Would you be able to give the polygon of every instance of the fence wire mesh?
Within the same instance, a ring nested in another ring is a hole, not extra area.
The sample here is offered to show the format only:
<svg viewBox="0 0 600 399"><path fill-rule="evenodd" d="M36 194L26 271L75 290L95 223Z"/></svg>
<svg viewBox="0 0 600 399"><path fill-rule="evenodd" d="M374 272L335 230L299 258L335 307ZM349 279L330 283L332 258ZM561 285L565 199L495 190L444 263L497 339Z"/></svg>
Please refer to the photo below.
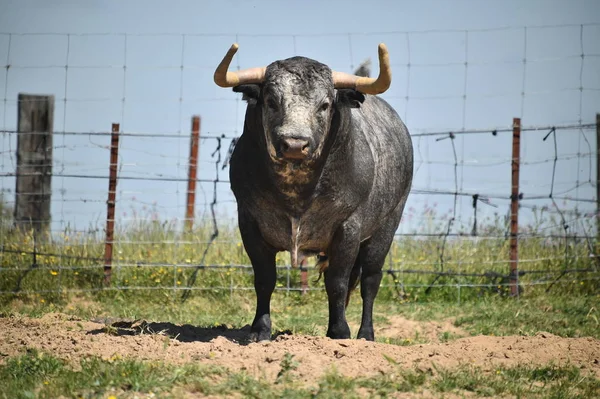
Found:
<svg viewBox="0 0 600 399"><path fill-rule="evenodd" d="M510 284L509 265L511 185L511 117L522 118L518 281L521 288L542 286L545 290L577 285L597 289L600 272L597 233L597 124L593 118L600 103L600 48L596 40L600 24L457 31L358 33L332 35L334 51L324 54L311 50L321 35L252 36L97 34L0 34L0 57L5 58L0 159L0 179L2 222L0 244L0 294L35 294L113 290L164 290L184 296L194 291L230 292L252 290L252 270L237 231L235 200L228 186L228 159L243 128L245 102L236 94L213 87L212 71L230 42L239 41L241 50L233 62L238 69L293 55L308 54L338 70L353 71L360 60L372 55L378 41L387 42L395 75L393 87L382 96L398 111L411 131L415 153L415 176L409 202L387 258L382 286L399 297L442 293L460 298L490 292L506 294ZM51 224L44 236L12 229L16 179L27 174L17 172L17 125L18 93L28 91L56 96L53 137ZM104 286L107 205L112 122L120 122L118 153L111 285ZM277 258L279 272L276 289L288 292L324 289L310 258L293 270L286 252ZM190 146L189 120L195 113L202 116L193 229L185 230ZM549 44L544 33L551 29L561 32L565 40ZM38 58L30 58L20 50L24 45L38 50ZM270 44L270 54L252 51ZM152 57L157 50L168 53L166 57Z"/></svg>

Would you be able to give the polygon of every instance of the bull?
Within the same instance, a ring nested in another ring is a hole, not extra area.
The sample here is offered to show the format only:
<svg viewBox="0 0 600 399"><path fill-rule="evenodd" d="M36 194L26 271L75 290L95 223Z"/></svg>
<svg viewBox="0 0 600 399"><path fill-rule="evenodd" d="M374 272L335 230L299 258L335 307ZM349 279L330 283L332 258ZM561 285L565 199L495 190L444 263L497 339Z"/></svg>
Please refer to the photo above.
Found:
<svg viewBox="0 0 600 399"><path fill-rule="evenodd" d="M230 184L237 203L239 228L244 247L253 267L256 298L256 311L250 334L250 340L271 340L270 300L276 284L276 253L289 250L293 268L305 256L319 256L328 300L329 319L326 336L335 339L349 339L351 333L344 314L352 291L359 283L362 302L362 318L357 337L374 341L372 311L382 277L382 268L400 221L411 186L413 175L413 146L407 128L394 109L377 95L386 91L391 83L391 71L387 47L382 42L378 49L380 75L376 78L362 77L332 70L318 61L298 56L274 62L265 67L228 71L232 59L238 49L237 43L232 45L214 72L214 81L218 86L231 88L247 102L243 131L230 158Z"/></svg>

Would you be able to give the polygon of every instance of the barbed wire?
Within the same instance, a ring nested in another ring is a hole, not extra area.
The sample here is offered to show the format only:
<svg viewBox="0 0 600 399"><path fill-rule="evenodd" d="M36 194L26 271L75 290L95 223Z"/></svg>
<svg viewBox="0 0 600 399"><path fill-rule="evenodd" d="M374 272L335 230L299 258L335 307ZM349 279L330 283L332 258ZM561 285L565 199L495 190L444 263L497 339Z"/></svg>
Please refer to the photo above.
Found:
<svg viewBox="0 0 600 399"><path fill-rule="evenodd" d="M489 135L496 136L500 133L512 133L512 127L492 127L494 128L474 129L455 129L435 130L411 129L411 132L417 133L410 133L411 137L419 137L461 135ZM561 131L562 130L596 130L596 123L569 123L567 124L522 126L521 132L547 132L551 130ZM166 131L158 133L130 132L119 132L120 137L149 138L168 138L189 140L189 134L177 133ZM209 132L202 135L201 140L212 140L235 139L239 137L232 132L221 131L217 132ZM112 133L108 131L59 131L60 135L71 136L99 136L110 137ZM1 129L0 133L16 135L43 135L48 133L43 131L27 132L20 132L15 129ZM107 145L102 148L110 147Z"/></svg>

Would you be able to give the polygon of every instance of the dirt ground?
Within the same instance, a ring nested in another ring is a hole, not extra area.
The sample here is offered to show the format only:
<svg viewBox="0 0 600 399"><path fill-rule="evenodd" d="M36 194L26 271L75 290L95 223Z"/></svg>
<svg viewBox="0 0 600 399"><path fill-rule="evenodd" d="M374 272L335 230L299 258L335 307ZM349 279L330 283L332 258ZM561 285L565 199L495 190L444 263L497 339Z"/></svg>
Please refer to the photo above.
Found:
<svg viewBox="0 0 600 399"><path fill-rule="evenodd" d="M350 377L371 375L383 372L392 372L395 365L387 359L392 359L402 367L428 369L434 366L449 368L465 363L492 370L498 365L513 366L520 364L542 365L552 362L557 365L575 365L600 376L600 340L592 338L563 338L547 333L539 333L535 336L478 336L470 337L450 323L416 322L398 317L377 331L378 336L396 339L414 339L416 330L431 343L402 346L358 340L331 340L324 337L278 334L272 342L256 343L244 342L249 326L239 329L230 329L224 326L212 328L201 328L190 325L176 325L169 323L150 323L143 321L106 320L86 321L59 313L51 313L40 318L18 317L0 318L0 363L10 356L25 352L28 347L44 350L64 359L76 361L83 357L93 355L106 359L131 358L142 360L156 360L174 363L198 362L226 367L234 371L244 370L253 375L274 380L281 367L280 363L287 351L301 364L294 373L300 380L310 383L335 366L338 372ZM444 331L463 337L444 343L437 340Z"/></svg>

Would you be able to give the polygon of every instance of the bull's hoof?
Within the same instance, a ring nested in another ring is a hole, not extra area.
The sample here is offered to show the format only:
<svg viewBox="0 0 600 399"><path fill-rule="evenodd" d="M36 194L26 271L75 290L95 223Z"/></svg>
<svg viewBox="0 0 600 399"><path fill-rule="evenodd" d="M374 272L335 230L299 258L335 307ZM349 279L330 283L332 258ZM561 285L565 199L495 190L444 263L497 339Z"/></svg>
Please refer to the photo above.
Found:
<svg viewBox="0 0 600 399"><path fill-rule="evenodd" d="M254 331L249 334L249 341L252 342L270 341L271 339L271 335L270 331Z"/></svg>
<svg viewBox="0 0 600 399"><path fill-rule="evenodd" d="M372 328L370 329L360 329L357 336L357 339L364 339L368 341L375 341L374 332Z"/></svg>
<svg viewBox="0 0 600 399"><path fill-rule="evenodd" d="M350 339L350 331L349 327L346 322L342 324L334 325L333 326L329 326L326 336L332 339Z"/></svg>
<svg viewBox="0 0 600 399"><path fill-rule="evenodd" d="M271 322L269 314L264 314L259 317L255 317L255 320L253 321L249 337L250 342L271 341Z"/></svg>

